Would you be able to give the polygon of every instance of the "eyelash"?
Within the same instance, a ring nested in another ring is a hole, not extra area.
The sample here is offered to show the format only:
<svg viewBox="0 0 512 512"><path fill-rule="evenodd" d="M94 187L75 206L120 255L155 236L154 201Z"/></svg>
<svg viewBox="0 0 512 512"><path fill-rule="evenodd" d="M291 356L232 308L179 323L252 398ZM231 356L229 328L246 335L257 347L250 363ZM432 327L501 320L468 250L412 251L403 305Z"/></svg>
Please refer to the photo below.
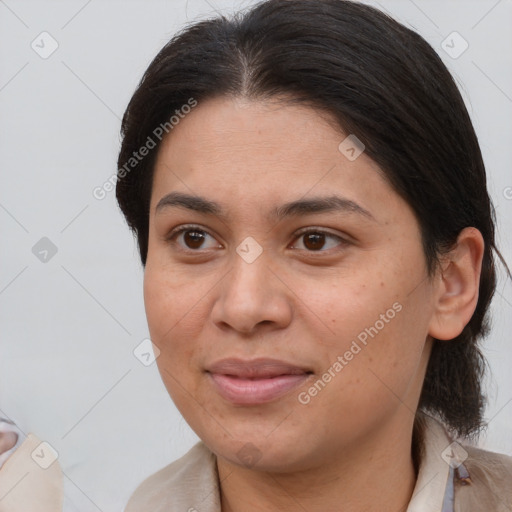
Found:
<svg viewBox="0 0 512 512"><path fill-rule="evenodd" d="M294 234L294 240L298 239L302 236L309 233L321 234L338 240L340 246L345 246L349 244L349 241L339 236L319 228L309 227L307 228L303 228ZM207 234L213 238L215 238L213 235L203 228L197 225L190 224L188 225L183 225L173 231L166 237L166 241L170 242L177 245L176 238L183 233L190 231L196 231ZM205 251L200 249L193 249L180 247L181 251L191 254L199 254ZM316 254L329 252L332 249L326 250L321 249L316 251L304 249L299 249L313 255Z"/></svg>

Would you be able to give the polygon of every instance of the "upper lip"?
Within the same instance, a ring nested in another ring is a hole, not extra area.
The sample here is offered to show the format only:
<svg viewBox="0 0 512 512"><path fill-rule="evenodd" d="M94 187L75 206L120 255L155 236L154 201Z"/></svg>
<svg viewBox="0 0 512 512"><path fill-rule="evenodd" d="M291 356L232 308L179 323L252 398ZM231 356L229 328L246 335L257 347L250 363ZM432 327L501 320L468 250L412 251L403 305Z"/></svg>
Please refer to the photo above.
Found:
<svg viewBox="0 0 512 512"><path fill-rule="evenodd" d="M261 358L249 360L245 360L236 358L227 358L215 362L205 369L210 373L229 375L244 378L270 378L282 375L298 375L312 372L306 368L302 367L284 361L267 358Z"/></svg>

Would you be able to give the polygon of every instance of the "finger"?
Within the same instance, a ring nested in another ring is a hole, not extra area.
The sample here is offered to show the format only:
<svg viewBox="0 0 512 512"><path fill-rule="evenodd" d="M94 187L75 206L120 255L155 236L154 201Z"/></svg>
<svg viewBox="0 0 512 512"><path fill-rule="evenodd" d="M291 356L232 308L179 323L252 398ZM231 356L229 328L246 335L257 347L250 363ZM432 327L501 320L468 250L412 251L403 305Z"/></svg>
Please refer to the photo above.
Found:
<svg viewBox="0 0 512 512"><path fill-rule="evenodd" d="M14 432L0 432L0 455L14 447L16 444L18 439L18 435Z"/></svg>

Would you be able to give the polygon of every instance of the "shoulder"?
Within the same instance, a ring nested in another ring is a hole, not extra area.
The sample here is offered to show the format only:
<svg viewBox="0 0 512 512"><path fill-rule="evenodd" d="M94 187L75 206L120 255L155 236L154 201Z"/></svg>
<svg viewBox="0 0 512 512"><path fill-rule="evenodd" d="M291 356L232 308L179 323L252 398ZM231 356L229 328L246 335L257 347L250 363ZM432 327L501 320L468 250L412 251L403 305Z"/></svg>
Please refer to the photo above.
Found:
<svg viewBox="0 0 512 512"><path fill-rule="evenodd" d="M494 476L501 476L505 477L512 478L512 456L485 450L477 447L469 446L464 446L468 454L466 465L471 466L474 470L485 471Z"/></svg>
<svg viewBox="0 0 512 512"><path fill-rule="evenodd" d="M485 450L453 438L440 420L422 413L419 417L423 436L420 468L416 486L408 511L441 510L444 501L453 501L454 512L464 512L482 510L497 512L512 512L512 457L506 455Z"/></svg>
<svg viewBox="0 0 512 512"><path fill-rule="evenodd" d="M216 457L201 440L195 445L183 456L147 478L140 484L132 495L126 507L124 512L146 512L150 510L154 512L169 512L174 510L187 511L201 510L207 512L216 512L220 510L219 486L216 465Z"/></svg>
<svg viewBox="0 0 512 512"><path fill-rule="evenodd" d="M455 493L455 503L463 510L467 510L469 506L479 503L486 506L488 510L508 512L512 511L512 457L507 455L493 452L472 446L462 445L468 456L463 464L469 475L469 484L463 479L456 480Z"/></svg>

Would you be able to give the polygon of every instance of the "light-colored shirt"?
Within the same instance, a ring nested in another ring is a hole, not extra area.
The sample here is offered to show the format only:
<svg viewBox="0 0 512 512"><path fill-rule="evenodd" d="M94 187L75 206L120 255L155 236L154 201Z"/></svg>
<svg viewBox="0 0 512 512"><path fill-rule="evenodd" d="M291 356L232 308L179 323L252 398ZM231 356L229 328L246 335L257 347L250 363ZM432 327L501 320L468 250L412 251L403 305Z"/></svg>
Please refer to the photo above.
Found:
<svg viewBox="0 0 512 512"><path fill-rule="evenodd" d="M441 423L431 417L424 415L425 428L423 433L424 455L420 462L416 484L406 512L512 512L512 457L494 453L454 442L449 436ZM199 442L182 457L146 479L135 491L125 508L125 512L221 512L220 487L215 455L203 442Z"/></svg>
<svg viewBox="0 0 512 512"><path fill-rule="evenodd" d="M59 463L54 458L49 447L33 434L28 434L24 440L20 443L5 461L0 469L0 512L61 512L63 505L63 478Z"/></svg>

